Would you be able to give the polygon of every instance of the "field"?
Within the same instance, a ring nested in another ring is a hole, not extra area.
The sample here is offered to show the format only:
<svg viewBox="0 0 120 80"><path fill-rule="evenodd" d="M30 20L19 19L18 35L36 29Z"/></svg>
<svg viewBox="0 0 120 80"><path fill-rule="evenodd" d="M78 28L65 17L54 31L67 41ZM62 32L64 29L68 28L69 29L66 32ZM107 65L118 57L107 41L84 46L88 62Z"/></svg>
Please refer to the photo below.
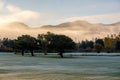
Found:
<svg viewBox="0 0 120 80"><path fill-rule="evenodd" d="M34 57L28 56L15 55L12 53L0 53L0 80L120 80L120 56L72 56L71 58L71 56L64 58L60 58L56 55L52 55L44 56L43 55Z"/></svg>

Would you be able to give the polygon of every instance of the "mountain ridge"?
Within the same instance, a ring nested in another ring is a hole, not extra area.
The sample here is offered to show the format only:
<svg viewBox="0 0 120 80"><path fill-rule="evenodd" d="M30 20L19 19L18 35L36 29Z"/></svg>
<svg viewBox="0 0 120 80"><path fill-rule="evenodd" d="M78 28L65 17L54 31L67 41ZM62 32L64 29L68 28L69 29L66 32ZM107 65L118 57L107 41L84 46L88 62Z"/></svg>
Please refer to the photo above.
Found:
<svg viewBox="0 0 120 80"><path fill-rule="evenodd" d="M107 36L109 34L118 34L120 31L120 22L118 22L110 24L93 24L86 21L76 21L72 22L69 22L63 23L56 25L45 25L40 27L36 27L34 28L30 26L20 22L13 22L8 24L0 25L0 36L2 37L15 38L21 35L26 34L27 34L37 37L37 34L40 34L45 33L49 31L50 32L52 32L56 34L62 34L66 35L70 37L75 41L77 42L78 41L87 39L91 39L97 37L101 38Z"/></svg>
<svg viewBox="0 0 120 80"><path fill-rule="evenodd" d="M77 21L70 22L66 22L56 25L45 25L38 27L32 27L22 22L13 22L5 23L1 23L0 25L1 27L1 24L5 26L13 26L18 25L15 27L22 26L20 27L33 28L47 28L50 27L48 28L52 27L50 28L55 27L56 28L57 27L61 27L59 28L63 27L72 26L79 25L83 26L87 24L92 25L120 25L120 22L115 22L110 24L96 23L90 23L86 21L77 20Z"/></svg>

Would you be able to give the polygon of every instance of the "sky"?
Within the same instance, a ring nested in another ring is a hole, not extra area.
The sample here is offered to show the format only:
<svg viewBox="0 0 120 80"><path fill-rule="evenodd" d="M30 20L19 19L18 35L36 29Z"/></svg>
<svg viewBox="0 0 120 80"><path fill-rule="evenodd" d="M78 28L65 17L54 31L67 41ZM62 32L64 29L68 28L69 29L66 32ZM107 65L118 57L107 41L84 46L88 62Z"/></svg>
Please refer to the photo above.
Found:
<svg viewBox="0 0 120 80"><path fill-rule="evenodd" d="M34 27L38 27L44 25L56 25L65 22L70 22L78 20L82 20L87 21L91 23L99 23L110 24L115 22L119 22L120 20L120 0L0 0L0 23L13 22L22 22L29 25Z"/></svg>

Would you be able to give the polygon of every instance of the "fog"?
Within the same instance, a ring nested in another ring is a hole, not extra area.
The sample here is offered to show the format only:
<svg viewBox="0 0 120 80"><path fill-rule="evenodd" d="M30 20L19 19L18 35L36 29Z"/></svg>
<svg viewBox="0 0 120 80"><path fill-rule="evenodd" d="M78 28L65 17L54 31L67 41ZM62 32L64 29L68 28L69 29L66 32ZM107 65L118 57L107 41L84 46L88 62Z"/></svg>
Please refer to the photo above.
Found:
<svg viewBox="0 0 120 80"><path fill-rule="evenodd" d="M36 28L27 25L23 23L17 22L2 24L0 24L0 34L1 38L5 37L12 38L12 39L16 38L21 35L26 34L28 34L32 36L37 37L38 34L40 34L48 32L48 31L54 33L58 34L62 34L66 35L70 37L75 41L77 42L82 40L91 39L89 40L96 38L102 38L108 35L113 34L118 34L120 30L120 23L118 22L119 23L109 24L92 24L85 21L77 21L73 22L70 22L64 23L57 25L49 25L38 27L34 27Z"/></svg>

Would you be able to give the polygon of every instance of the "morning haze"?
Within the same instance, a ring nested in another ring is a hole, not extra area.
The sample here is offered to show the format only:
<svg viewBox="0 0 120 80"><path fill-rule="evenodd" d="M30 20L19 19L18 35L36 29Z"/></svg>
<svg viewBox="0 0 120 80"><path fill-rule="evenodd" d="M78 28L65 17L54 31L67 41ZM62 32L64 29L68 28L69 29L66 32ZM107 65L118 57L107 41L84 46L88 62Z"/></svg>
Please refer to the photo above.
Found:
<svg viewBox="0 0 120 80"><path fill-rule="evenodd" d="M41 0L27 1L19 0L21 1L5 0L0 0L0 13L1 11L0 18L0 33L2 34L1 37L15 38L19 35L25 34L29 34L36 37L38 33L44 33L48 31L52 31L54 33L60 34L64 34L69 36L73 39L77 41L79 41L83 39L92 39L96 37L104 37L108 35L109 34L117 34L119 33L120 9L120 1L118 0L108 0L110 1L104 0L94 0L96 1L90 0L92 1L84 0L74 0L76 1L68 0L70 1L64 0L55 0L49 1ZM31 27L30 28L32 29L25 29L27 28ZM117 25L112 25L112 24L116 24ZM44 26L47 25L49 26ZM42 28L40 27L43 26ZM77 36L77 40L76 38Z"/></svg>
<svg viewBox="0 0 120 80"><path fill-rule="evenodd" d="M120 80L120 0L0 0L0 80Z"/></svg>
<svg viewBox="0 0 120 80"><path fill-rule="evenodd" d="M108 36L106 35L114 34L118 34L120 30L120 22L109 24L94 24L84 21L73 21L75 22L70 22L62 23L58 25L47 25L39 27L32 27L25 24L24 23L16 22L9 23L3 24L0 25L1 26L0 29L1 32L0 33L2 34L1 36L2 38L7 37L13 39L14 39L21 35L27 34L31 35L35 37L37 37L38 34L46 33L48 32L52 32L58 34L62 34L66 35L70 37L75 41L78 42L82 40L87 40L85 39L92 40L94 38L102 38Z"/></svg>

